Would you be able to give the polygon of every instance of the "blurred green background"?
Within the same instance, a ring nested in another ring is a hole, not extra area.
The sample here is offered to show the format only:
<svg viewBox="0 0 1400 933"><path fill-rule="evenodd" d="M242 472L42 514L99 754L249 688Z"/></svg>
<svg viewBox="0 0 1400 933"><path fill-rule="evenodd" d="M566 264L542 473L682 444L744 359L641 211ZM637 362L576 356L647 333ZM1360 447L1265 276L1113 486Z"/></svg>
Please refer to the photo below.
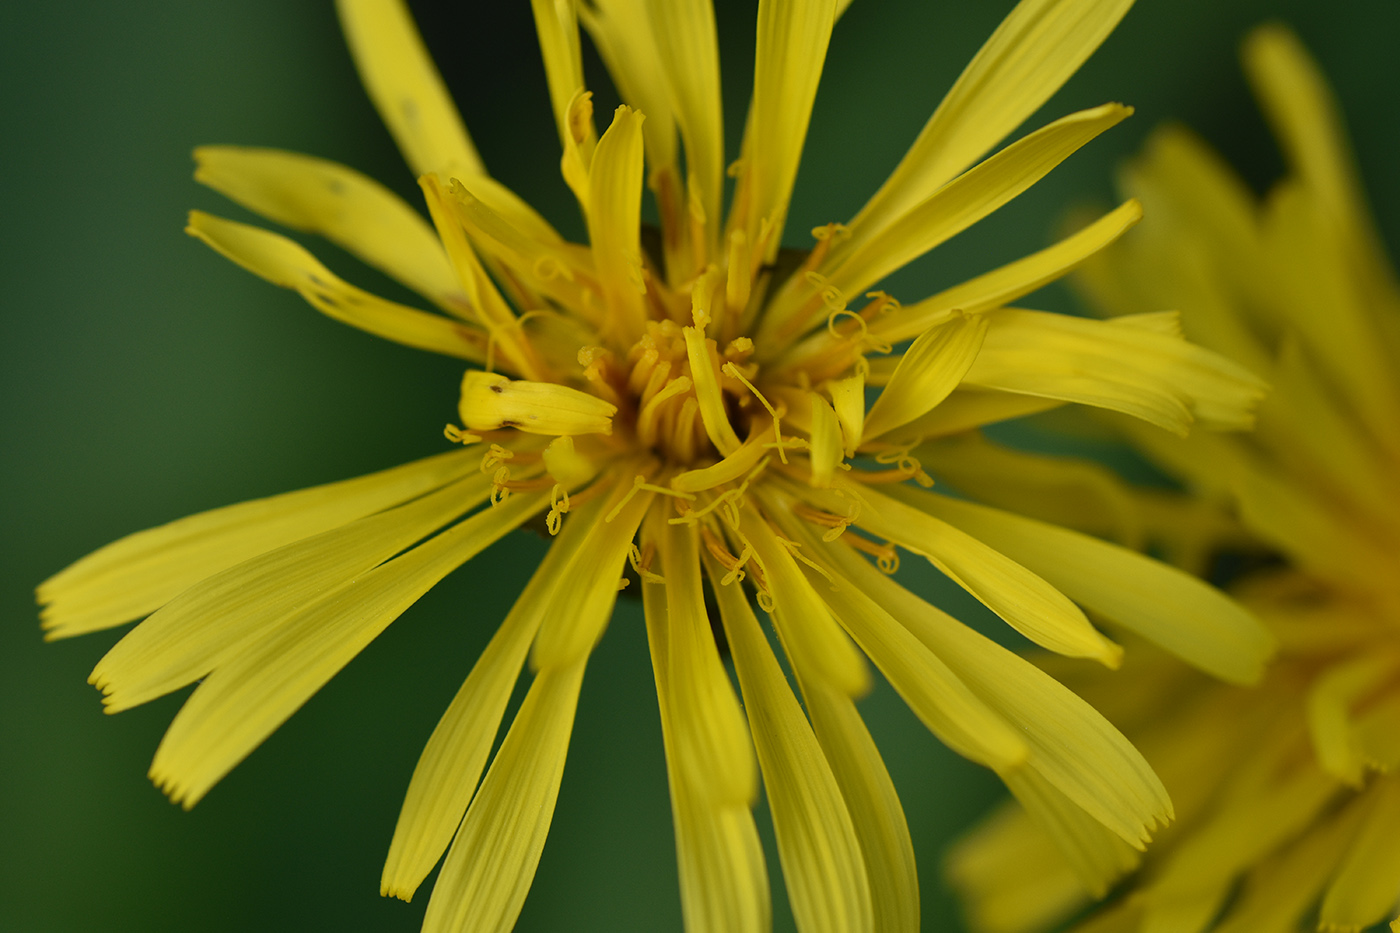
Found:
<svg viewBox="0 0 1400 933"><path fill-rule="evenodd" d="M119 631L48 645L40 640L31 588L44 577L117 536L206 508L368 472L442 449L441 426L453 416L458 369L452 362L381 342L319 316L294 295L257 281L180 233L188 207L245 216L190 180L190 148L210 142L278 146L342 160L413 198L416 189L358 85L328 3L243 0L14 3L0 4L4 335L0 342L0 529L0 930L415 930L428 888L410 905L377 897L378 875L402 794L422 743L544 546L529 534L515 534L429 594L188 814L169 804L143 777L151 754L182 696L107 718L85 676ZM1395 65L1400 9L1393 1L1160 0L1144 3L1031 125L1113 98L1139 111L1010 207L896 278L896 293L908 300L1041 246L1065 207L1110 199L1112 169L1164 117L1189 121L1261 187L1282 167L1236 68L1237 40L1250 25L1271 16L1294 23L1338 87L1387 242L1400 243L1400 117ZM679 901L654 693L639 611L625 603L598 650L586 681L557 816L519 930L679 930ZM789 240L817 223L848 218L890 169L945 90L1012 3L858 0L836 29L792 210ZM527 4L413 3L488 166L574 237L582 228L557 171L558 152ZM937 869L943 846L1000 795L993 779L943 749L882 685L862 705L902 795L920 861L927 931L960 928ZM733 155L751 70L753 3L724 2L718 11ZM389 283L329 248L316 251L352 281L396 295ZM603 114L611 104L594 59L591 67ZM775 897L776 929L792 927L782 895ZM1071 309L1062 291L1047 291L1041 306Z"/></svg>

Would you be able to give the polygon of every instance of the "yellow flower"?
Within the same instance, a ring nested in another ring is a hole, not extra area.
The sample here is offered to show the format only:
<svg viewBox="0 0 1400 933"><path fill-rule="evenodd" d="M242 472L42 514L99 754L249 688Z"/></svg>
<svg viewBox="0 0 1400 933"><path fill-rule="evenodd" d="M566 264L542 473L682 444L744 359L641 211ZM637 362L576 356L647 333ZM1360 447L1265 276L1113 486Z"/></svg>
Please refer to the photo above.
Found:
<svg viewBox="0 0 1400 933"><path fill-rule="evenodd" d="M1125 173L1126 188L1142 198L1150 214L1140 231L1092 259L1080 282L1101 311L1118 315L1164 305L1183 308L1187 334L1267 375L1275 390L1260 409L1258 431L1249 436L1170 439L1125 427L1143 451L1188 485L1197 498L1144 514L1184 562L1199 567L1212 551L1268 550L1283 560L1238 577L1234 593L1266 622L1281 646L1279 659L1253 690L1215 683L1155 652L1135 652L1122 674L1064 673L1142 748L1172 793L1179 821L1148 851L1142 869L1117 900L1083 926L1093 931L1356 931L1395 915L1400 888L1400 704L1400 489L1394 464L1400 459L1400 291L1371 224L1332 98L1316 67L1293 34L1277 25L1256 30L1244 45L1245 68L1287 157L1288 175L1261 201L1198 139L1178 127L1163 128ZM1102 833L1086 834L1062 854L1020 814L1007 809L960 846L949 866L980 930L1017 931L1047 928L1137 865L1138 857Z"/></svg>
<svg viewBox="0 0 1400 933"><path fill-rule="evenodd" d="M407 899L447 851L427 912L426 930L505 930L515 922L538 862L559 789L580 683L621 588L640 589L658 689L687 929L766 930L770 889L751 809L763 779L793 912L802 930L915 930L920 915L912 846L895 790L853 702L870 684L869 658L939 738L1060 819L1093 823L1140 847L1173 810L1160 782L1133 747L1087 704L1021 659L892 582L899 546L926 559L1037 644L1116 667L1122 650L1092 626L1078 604L1235 682L1257 677L1271 643L1237 605L1184 573L1084 535L908 486L932 482L911 451L921 442L1072 401L1126 412L1171 430L1248 427L1263 386L1240 367L1186 342L1163 315L1106 323L1006 307L1094 254L1140 218L1134 200L1050 248L909 306L871 287L1010 200L1130 111L1115 103L1069 115L978 161L1045 101L1114 28L1130 0L1024 0L978 54L885 184L851 222L821 227L805 256L780 250L784 222L830 34L844 2L761 0L753 98L727 214L717 47L709 0L533 2L562 151L561 169L585 216L589 243L572 243L485 170L400 0L341 0L339 12L363 81L421 184L431 224L376 183L334 162L279 151L218 147L197 150L198 179L272 221L331 240L412 288L441 313L408 308L346 284L290 238L196 212L188 231L251 272L299 293L321 312L382 337L466 360L453 451L369 476L205 513L118 541L41 585L46 631L61 638L150 616L107 653L91 677L115 713L200 680L156 752L151 778L188 808L431 586L508 532L541 515L553 545L432 734L412 779L383 873L382 892ZM600 137L582 77L578 20L591 35L625 99ZM487 764L508 700L528 656L533 682L488 770ZM769 615L806 706L799 705L748 595ZM744 700L735 695L706 605L712 595ZM643 187L652 190L661 224L656 244L642 235Z"/></svg>

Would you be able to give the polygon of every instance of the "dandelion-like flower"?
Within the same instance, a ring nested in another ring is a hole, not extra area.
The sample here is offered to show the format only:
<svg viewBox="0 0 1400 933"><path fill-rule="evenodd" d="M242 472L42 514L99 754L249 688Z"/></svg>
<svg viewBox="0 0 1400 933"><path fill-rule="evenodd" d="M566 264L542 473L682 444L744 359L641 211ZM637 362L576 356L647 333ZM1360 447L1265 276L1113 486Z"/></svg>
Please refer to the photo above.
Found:
<svg viewBox="0 0 1400 933"><path fill-rule="evenodd" d="M1395 915L1400 881L1400 582L1394 567L1400 540L1400 490L1393 465L1400 457L1400 290L1371 224L1335 107L1321 75L1296 38L1280 26L1255 30L1244 45L1244 65L1287 158L1288 174L1261 202L1201 141L1180 128L1164 128L1125 174L1125 187L1142 197L1151 218L1141 230L1093 259L1081 281L1093 304L1113 315L1166 305L1183 308L1187 334L1266 375L1275 389L1261 408L1257 433L1232 438L1197 436L1180 442L1128 428L1141 449L1189 486L1196 497L1143 513L1182 562L1200 568L1212 552L1271 551L1275 560L1238 577L1233 592L1265 622L1280 643L1280 656L1260 685L1247 690L1211 682L1158 652L1135 652L1122 675L1102 679L1082 670L1070 679L1136 741L1163 778L1176 804L1178 821L1148 852L1141 871L1114 903L1084 924L1084 931L1357 931ZM1137 855L1102 833L1083 835L1064 857L1018 813L1006 811L961 845L950 864L979 928L992 931L1045 929L1138 864Z"/></svg>
<svg viewBox="0 0 1400 933"><path fill-rule="evenodd" d="M1125 14L1128 0L1024 0L980 51L885 184L852 221L818 228L812 250L790 263L779 242L830 34L844 4L827 0L759 2L753 98L727 213L717 46L709 1L535 0L533 6L562 150L561 171L585 214L589 243L569 243L519 197L489 176L399 0L341 0L340 15L366 87L420 182L431 224L376 183L334 162L274 150L200 148L196 178L273 221L332 240L415 290L442 313L407 308L352 287L283 235L195 212L188 232L330 316L391 340L467 360L452 451L365 477L218 510L126 538L77 563L39 588L48 634L65 637L151 615L104 656L91 677L114 713L200 680L156 751L151 778L188 808L432 585L511 530L540 516L553 544L430 737L409 787L383 873L382 892L407 899L447 851L424 921L426 930L508 930L523 905L552 817L584 670L623 587L641 590L662 722L687 929L765 930L770 890L751 810L762 775L793 912L802 930L916 930L920 917L912 847L895 790L855 706L876 666L938 737L1059 819L1089 821L1139 847L1173 811L1162 785L1134 748L1086 703L1021 659L891 581L900 548L925 558L1038 645L1116 667L1122 650L1091 624L1079 604L1232 680L1257 676L1269 641L1244 610L1188 575L1090 537L937 494L914 452L922 442L1070 401L1120 410L1173 430L1247 427L1262 385L1240 368L1183 340L1163 315L1105 323L1006 307L1107 245L1141 216L1132 201L1050 248L911 305L872 289L887 275L1000 207L1130 111L1114 103L1066 116L979 161L1068 78ZM599 136L580 64L580 19L626 100ZM488 770L486 763L526 659L533 680ZM768 615L804 702L800 705L749 597ZM655 244L642 235L643 188L652 191L661 225ZM745 703L739 703L713 631L721 626Z"/></svg>

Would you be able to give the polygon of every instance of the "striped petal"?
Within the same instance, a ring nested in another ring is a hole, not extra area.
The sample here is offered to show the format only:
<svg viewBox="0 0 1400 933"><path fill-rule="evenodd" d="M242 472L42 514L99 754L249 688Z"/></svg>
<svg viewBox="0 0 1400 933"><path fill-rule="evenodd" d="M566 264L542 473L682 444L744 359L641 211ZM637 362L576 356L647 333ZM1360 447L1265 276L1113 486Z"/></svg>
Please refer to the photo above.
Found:
<svg viewBox="0 0 1400 933"><path fill-rule="evenodd" d="M379 298L339 279L304 248L287 238L253 226L222 219L199 211L191 211L186 230L225 257L275 285L297 291L305 300L327 316L379 336L405 345L476 362L485 360L485 335L475 327Z"/></svg>
<svg viewBox="0 0 1400 933"><path fill-rule="evenodd" d="M936 407L956 388L976 359L987 331L987 320L982 316L955 312L950 319L929 328L901 355L899 363L865 418L863 427L864 437L873 438L916 419Z"/></svg>
<svg viewBox="0 0 1400 933"><path fill-rule="evenodd" d="M438 723L419 758L400 813L381 878L381 894L409 900L450 843L475 792L530 645L550 605L564 570L586 540L595 520L601 518L602 500L594 499L571 514L560 533Z"/></svg>
<svg viewBox="0 0 1400 933"><path fill-rule="evenodd" d="M1132 5L1132 0L1023 0L1005 19L960 76L893 173L850 224L853 234L850 248L880 232L973 163L1030 116L1057 91L1107 37Z"/></svg>
<svg viewBox="0 0 1400 933"><path fill-rule="evenodd" d="M97 665L89 680L103 690L105 710L111 714L139 705L195 681L237 655L252 641L263 638L303 607L375 567L485 501L492 487L488 477L471 474L430 495L249 559L193 585L125 636Z"/></svg>
<svg viewBox="0 0 1400 933"><path fill-rule="evenodd" d="M535 678L457 834L432 893L422 928L427 933L504 933L512 928L531 885L555 808L587 657L563 667L542 670Z"/></svg>
<svg viewBox="0 0 1400 933"><path fill-rule="evenodd" d="M1197 578L1141 554L1086 535L1007 512L919 490L900 488L891 490L891 495L952 523L1027 566L1086 608L1152 641L1191 664L1231 683L1257 683L1275 644L1265 627L1238 603Z"/></svg>
<svg viewBox="0 0 1400 933"><path fill-rule="evenodd" d="M669 670L671 657L667 586L665 582L649 582L643 577L642 591L650 654L655 677L675 830L678 868L685 929L690 933L724 930L739 933L763 933L771 928L771 904L763 851L748 803L724 803L694 784L692 774L680 764L673 710L675 701ZM653 512L643 530L643 548L654 552L666 531L659 514Z"/></svg>
<svg viewBox="0 0 1400 933"><path fill-rule="evenodd" d="M431 225L393 192L361 173L332 161L280 150L224 146L206 146L195 149L195 179L260 215L296 230L322 235L450 312L465 316L468 312L454 272Z"/></svg>
<svg viewBox="0 0 1400 933"><path fill-rule="evenodd" d="M438 72L426 50L403 0L337 0L336 6L354 61L366 90L415 176L436 172L447 176L485 174L485 169Z"/></svg>
<svg viewBox="0 0 1400 933"><path fill-rule="evenodd" d="M874 931L871 894L857 836L837 781L739 585L719 585L724 573L711 563L710 576L746 704L746 711L762 771L789 898L798 928L806 933Z"/></svg>
<svg viewBox="0 0 1400 933"><path fill-rule="evenodd" d="M603 331L623 334L625 344L641 336L647 317L642 298L646 291L639 240L643 170L643 115L623 105L616 110L613 122L598 143L589 173L589 190L587 211L588 229L595 265L607 305Z"/></svg>
<svg viewBox="0 0 1400 933"><path fill-rule="evenodd" d="M46 638L68 637L124 623L158 609L189 586L254 556L345 524L440 487L475 468L477 461L469 451L454 451L357 478L219 508L127 536L104 547L43 582L37 591Z"/></svg>
<svg viewBox="0 0 1400 933"><path fill-rule="evenodd" d="M189 808L417 599L450 572L535 513L548 501L540 494L516 494L498 506L463 521L407 553L360 576L294 613L269 637L232 658L203 681L172 722L152 761L150 776L173 800Z"/></svg>

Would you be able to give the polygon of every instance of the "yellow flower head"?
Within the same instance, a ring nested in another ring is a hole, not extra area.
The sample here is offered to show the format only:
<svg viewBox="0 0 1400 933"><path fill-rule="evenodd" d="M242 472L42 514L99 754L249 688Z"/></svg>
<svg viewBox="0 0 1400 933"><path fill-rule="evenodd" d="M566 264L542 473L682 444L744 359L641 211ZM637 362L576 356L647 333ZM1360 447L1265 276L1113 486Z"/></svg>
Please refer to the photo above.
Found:
<svg viewBox="0 0 1400 933"><path fill-rule="evenodd" d="M1281 560L1238 577L1233 591L1276 635L1281 655L1258 686L1248 690L1212 682L1159 652L1134 652L1122 675L1065 674L1140 746L1171 790L1179 821L1148 851L1141 871L1113 904L1086 922L1085 930L1357 931L1395 915L1400 889L1400 687L1400 489L1394 464L1400 459L1400 290L1371 224L1335 106L1320 74L1296 38L1280 26L1264 26L1244 46L1245 68L1285 153L1289 173L1261 201L1198 138L1177 127L1162 128L1125 174L1125 185L1147 205L1149 222L1087 264L1080 281L1094 305L1109 315L1180 306L1187 335L1267 375L1274 387L1252 436L1171 439L1122 424L1143 451L1190 488L1195 500L1155 498L1141 514L1148 533L1197 571L1213 551L1268 551ZM1138 865L1138 856L1104 833L1059 834L1060 850L1022 814L1007 809L960 846L950 863L978 929L1007 932L1048 928Z"/></svg>
<svg viewBox="0 0 1400 933"><path fill-rule="evenodd" d="M1130 110L1112 103L1059 119L981 160L1067 80L1124 15L1130 0L1024 0L954 85L893 174L853 219L820 227L805 254L781 249L788 205L829 38L844 2L760 0L752 103L738 159L726 166L714 21L708 0L535 0L533 5L562 152L561 169L585 216L589 243L571 243L484 168L400 0L341 0L340 16L367 89L419 180L431 223L376 183L334 162L272 150L200 148L197 178L272 221L326 237L407 285L438 309L433 314L379 298L337 278L302 247L274 232L194 212L189 233L330 316L391 340L467 360L452 451L378 474L214 511L129 537L77 563L40 587L48 634L62 638L150 615L99 662L91 678L116 712L201 680L157 750L150 776L188 808L431 586L511 530L540 516L552 546L434 731L413 776L384 869L382 892L407 899L447 851L424 921L428 930L508 930L521 910L553 814L584 669L623 588L641 592L663 726L687 929L766 930L770 889L751 809L763 779L793 912L802 930L915 930L919 891L909 836L894 788L855 706L876 666L936 735L1059 819L1092 824L1138 848L1173 811L1163 787L1137 751L1085 702L1016 656L891 581L900 549L922 556L1028 638L1054 651L1117 666L1122 650L1088 622L1082 606L1232 681L1252 681L1270 649L1269 637L1234 603L1187 575L1086 535L932 492L920 453L993 422L1071 402L1116 409L1183 435L1193 423L1226 430L1249 425L1263 386L1241 368L1184 341L1168 315L1101 323L1007 306L1090 257L1140 218L1135 200L1050 248L911 305L874 289L886 276L1010 201ZM581 73L580 21L609 67L624 100L600 135ZM534 680L494 759L486 766L510 696L527 657ZM766 613L806 705L800 705L750 600ZM741 706L713 631L721 626L745 703ZM646 188L661 220L654 239L640 222Z"/></svg>

